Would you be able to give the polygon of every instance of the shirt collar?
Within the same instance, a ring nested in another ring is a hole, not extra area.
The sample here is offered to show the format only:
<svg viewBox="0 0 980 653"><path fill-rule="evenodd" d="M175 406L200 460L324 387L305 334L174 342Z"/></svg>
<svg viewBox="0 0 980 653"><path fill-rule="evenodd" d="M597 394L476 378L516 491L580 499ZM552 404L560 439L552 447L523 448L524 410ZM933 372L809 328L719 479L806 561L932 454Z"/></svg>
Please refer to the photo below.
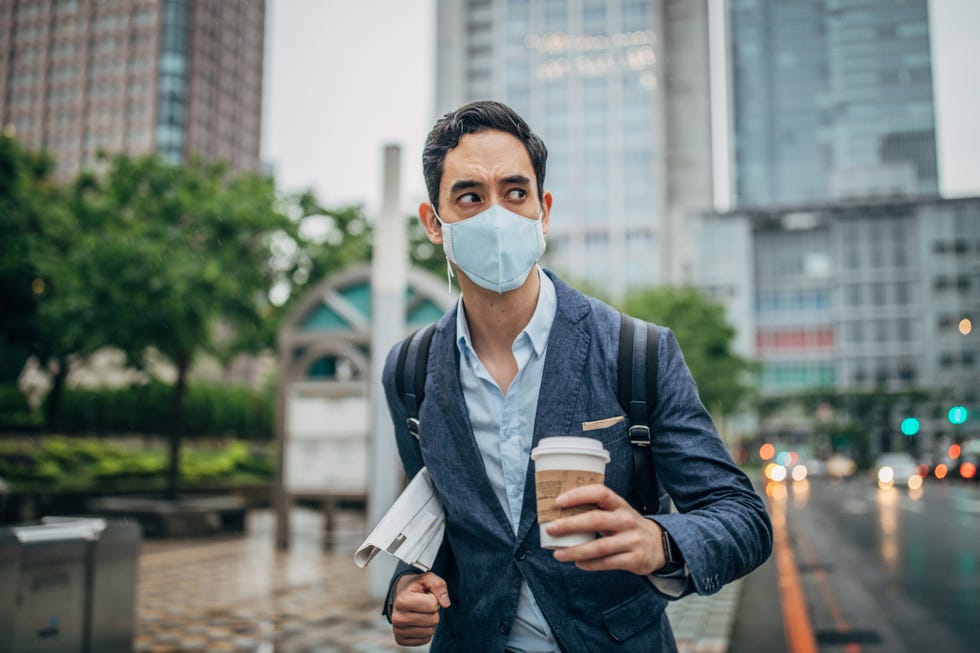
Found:
<svg viewBox="0 0 980 653"><path fill-rule="evenodd" d="M517 338L527 336L537 356L542 355L545 350L556 312L557 300L554 284L550 278L537 264L535 268L540 280L538 301L534 312L528 324ZM458 302L456 328L457 344L462 354L472 350L471 339L461 296Z"/></svg>

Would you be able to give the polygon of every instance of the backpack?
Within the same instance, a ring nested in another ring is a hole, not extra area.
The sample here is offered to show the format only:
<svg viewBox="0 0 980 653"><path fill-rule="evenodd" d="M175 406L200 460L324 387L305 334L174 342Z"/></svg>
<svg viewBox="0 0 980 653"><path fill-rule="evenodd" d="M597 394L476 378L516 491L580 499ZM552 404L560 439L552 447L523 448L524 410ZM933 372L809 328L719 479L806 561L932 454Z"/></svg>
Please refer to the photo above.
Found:
<svg viewBox="0 0 980 653"><path fill-rule="evenodd" d="M659 329L654 325L623 314L621 320L617 392L619 402L626 415L633 462L633 481L628 502L641 514L662 514L670 511L670 498L657 477L650 450L651 434L648 421L657 404L658 345ZM424 397L424 388L429 349L435 329L435 323L417 330L402 342L396 362L396 389L406 411L406 424L409 431L416 439L420 439L418 414Z"/></svg>

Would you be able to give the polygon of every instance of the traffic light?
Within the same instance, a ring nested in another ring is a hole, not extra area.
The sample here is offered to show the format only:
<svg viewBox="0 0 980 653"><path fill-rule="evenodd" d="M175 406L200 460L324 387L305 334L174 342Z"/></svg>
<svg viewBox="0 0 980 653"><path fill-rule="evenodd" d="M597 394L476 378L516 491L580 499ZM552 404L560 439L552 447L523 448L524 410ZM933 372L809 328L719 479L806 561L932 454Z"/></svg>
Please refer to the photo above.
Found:
<svg viewBox="0 0 980 653"><path fill-rule="evenodd" d="M906 417L901 424L901 431L906 436L914 436L919 432L920 426L919 420L913 417Z"/></svg>
<svg viewBox="0 0 980 653"><path fill-rule="evenodd" d="M963 405L952 407L948 412L948 419L951 424L957 425L965 423L968 417L968 411Z"/></svg>

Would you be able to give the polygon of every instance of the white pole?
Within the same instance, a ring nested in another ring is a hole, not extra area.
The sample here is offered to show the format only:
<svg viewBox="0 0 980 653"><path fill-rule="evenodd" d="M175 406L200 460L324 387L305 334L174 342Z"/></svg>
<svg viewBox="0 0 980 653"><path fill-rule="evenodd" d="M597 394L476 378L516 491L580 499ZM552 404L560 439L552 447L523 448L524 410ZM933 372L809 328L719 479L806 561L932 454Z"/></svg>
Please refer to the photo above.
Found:
<svg viewBox="0 0 980 653"><path fill-rule="evenodd" d="M381 380L385 359L390 349L405 333L404 298L408 267L406 218L400 213L399 200L400 146L386 145L384 151L383 203L380 218L375 225L372 265L371 376L370 394L372 415L371 429L368 510L368 531L373 528L392 504L401 490L403 476L397 455L393 427L387 407ZM370 594L376 598L384 598L395 562L388 556L377 556L368 567Z"/></svg>

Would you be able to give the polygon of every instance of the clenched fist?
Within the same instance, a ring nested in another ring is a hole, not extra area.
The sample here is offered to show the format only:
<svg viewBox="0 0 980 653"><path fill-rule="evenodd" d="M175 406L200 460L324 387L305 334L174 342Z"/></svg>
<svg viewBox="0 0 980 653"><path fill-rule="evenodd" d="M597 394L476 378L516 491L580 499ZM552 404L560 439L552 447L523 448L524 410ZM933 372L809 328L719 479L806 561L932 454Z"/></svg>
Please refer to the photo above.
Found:
<svg viewBox="0 0 980 653"><path fill-rule="evenodd" d="M391 616L391 621L396 642L403 646L418 646L428 643L434 634L439 620L439 608L447 608L451 605L445 581L437 575L431 572L418 575L407 574L398 580Z"/></svg>

